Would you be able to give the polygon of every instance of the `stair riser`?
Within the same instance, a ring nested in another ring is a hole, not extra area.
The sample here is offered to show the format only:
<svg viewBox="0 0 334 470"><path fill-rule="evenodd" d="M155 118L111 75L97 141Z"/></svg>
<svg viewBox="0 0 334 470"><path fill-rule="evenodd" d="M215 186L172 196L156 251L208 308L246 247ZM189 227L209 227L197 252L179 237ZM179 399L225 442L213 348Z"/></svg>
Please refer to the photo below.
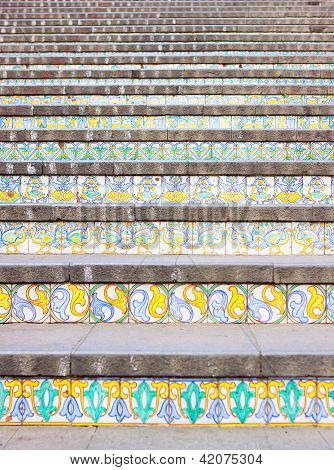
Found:
<svg viewBox="0 0 334 470"><path fill-rule="evenodd" d="M36 254L40 255L51 254L113 254L194 255L262 255L329 255L334 253L334 223L285 222L138 222L91 222L4 222L0 223L0 254Z"/></svg>
<svg viewBox="0 0 334 470"><path fill-rule="evenodd" d="M0 389L3 399L3 410L0 417L0 425L92 425L96 426L111 425L163 425L168 426L209 425L217 427L232 426L279 426L291 424L296 425L330 426L334 424L333 405L334 388L332 379L310 378L291 379L283 378L265 380L256 378L249 380L222 378L215 380L210 379L138 378L134 379L106 377L102 379L67 377L63 378L47 377L31 377L22 379L11 377L5 377L0 380Z"/></svg>
<svg viewBox="0 0 334 470"><path fill-rule="evenodd" d="M77 203L84 204L128 205L127 206L150 204L157 206L174 204L178 208L184 205L184 214L187 209L191 210L189 204L203 204L208 207L218 204L238 206L253 205L259 206L268 205L280 206L325 205L334 204L334 177L326 176L265 176L259 175L246 177L241 175L225 176L182 176L176 175L114 176L59 175L51 176L14 176L0 175L0 204L48 204L52 205L59 204L72 205Z"/></svg>
<svg viewBox="0 0 334 470"><path fill-rule="evenodd" d="M2 162L22 162L26 161L33 162L35 166L37 161L70 161L77 162L84 161L92 163L98 161L119 162L126 161L134 165L139 162L201 162L205 161L212 162L231 162L238 161L270 162L274 161L289 162L315 161L330 162L334 159L334 143L325 141L313 142L306 142L301 139L298 143L294 142L251 142L243 141L235 142L231 141L223 142L181 142L140 142L136 141L128 142L84 142L80 141L60 143L49 139L44 143L26 141L30 134L29 130L24 135L27 139L22 139L22 143L10 143L5 141L0 144L0 151ZM120 174L128 174L132 171L128 166L126 172ZM248 171L254 173L249 164ZM161 172L160 167L156 174ZM141 170L139 174L143 174Z"/></svg>
<svg viewBox="0 0 334 470"><path fill-rule="evenodd" d="M1 302L0 323L44 324L55 323L96 323L145 324L162 323L185 324L206 323L218 325L249 324L305 324L334 323L334 284L241 284L185 283L137 284L124 282L120 283L79 284L73 283L54 284L46 283L24 284L0 284Z"/></svg>

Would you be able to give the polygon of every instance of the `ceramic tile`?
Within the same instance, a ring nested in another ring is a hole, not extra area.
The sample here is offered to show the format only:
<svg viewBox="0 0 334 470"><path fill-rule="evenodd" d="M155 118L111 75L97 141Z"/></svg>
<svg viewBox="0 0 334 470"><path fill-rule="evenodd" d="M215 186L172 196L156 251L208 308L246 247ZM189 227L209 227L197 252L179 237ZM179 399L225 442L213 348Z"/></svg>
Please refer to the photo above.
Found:
<svg viewBox="0 0 334 470"><path fill-rule="evenodd" d="M287 304L288 310L288 323L321 323L326 322L326 307L327 287L324 285L312 285L306 284L304 285L288 285L288 300Z"/></svg>
<svg viewBox="0 0 334 470"><path fill-rule="evenodd" d="M120 403L120 380L117 378L113 378L109 378L89 379L91 378L75 379L71 381L72 406L75 411L72 422L73 425L84 425L113 424L117 424L117 417L114 413Z"/></svg>
<svg viewBox="0 0 334 470"><path fill-rule="evenodd" d="M165 204L186 204L190 202L190 178L186 176L162 176L162 187L161 202Z"/></svg>
<svg viewBox="0 0 334 470"><path fill-rule="evenodd" d="M129 314L128 301L129 294L128 289L128 285L124 284L90 284L90 322L94 323L98 322L115 323L127 323Z"/></svg>
<svg viewBox="0 0 334 470"><path fill-rule="evenodd" d="M134 192L135 200L137 204L159 204L161 195L161 176L134 176Z"/></svg>
<svg viewBox="0 0 334 470"><path fill-rule="evenodd" d="M259 238L259 223L226 223L226 231L227 235L226 246L226 254L229 255L233 254L235 255L239 255L243 254L247 255L258 254Z"/></svg>
<svg viewBox="0 0 334 470"><path fill-rule="evenodd" d="M171 379L169 386L169 394L168 423L175 425L192 425L196 424L201 425L215 425L219 423L220 417L220 406L218 398L218 384L216 380L198 379L193 380L187 379Z"/></svg>
<svg viewBox="0 0 334 470"><path fill-rule="evenodd" d="M100 204L104 202L105 190L105 176L78 176L78 202L83 203Z"/></svg>
<svg viewBox="0 0 334 470"><path fill-rule="evenodd" d="M187 222L161 222L160 225L161 234L160 237L160 254L191 254L192 248L192 224Z"/></svg>
<svg viewBox="0 0 334 470"><path fill-rule="evenodd" d="M121 379L121 389L120 398L122 403L118 408L116 416L119 422L126 424L170 424L172 416L169 404L169 386L168 379L164 378L152 379L149 378L137 379Z"/></svg>
<svg viewBox="0 0 334 470"><path fill-rule="evenodd" d="M51 288L51 323L68 322L89 322L90 306L89 285L67 283L66 284L54 285Z"/></svg>
<svg viewBox="0 0 334 470"><path fill-rule="evenodd" d="M287 176L275 176L275 204L297 204L302 203L303 199L303 177Z"/></svg>
<svg viewBox="0 0 334 470"><path fill-rule="evenodd" d="M22 423L29 412L26 405L26 400L22 396L22 383L20 379L7 377L0 377L0 426L5 425L18 425Z"/></svg>
<svg viewBox="0 0 334 470"><path fill-rule="evenodd" d="M242 323L246 322L247 316L247 286L242 284L228 285L221 285L215 284L207 287L208 291L208 298L207 302L208 306L208 323Z"/></svg>
<svg viewBox="0 0 334 470"><path fill-rule="evenodd" d="M73 222L67 223L67 222L62 224L61 232L62 234L62 248L61 250L62 254L90 254L94 253L94 232L95 230L94 223L77 222Z"/></svg>
<svg viewBox="0 0 334 470"><path fill-rule="evenodd" d="M195 176L190 178L190 202L194 204L215 204L217 199L218 181L218 177L214 176Z"/></svg>
<svg viewBox="0 0 334 470"><path fill-rule="evenodd" d="M169 292L168 285L158 284L130 284L129 289L129 321L137 323L168 323L168 314Z"/></svg>
<svg viewBox="0 0 334 470"><path fill-rule="evenodd" d="M303 176L303 186L304 204L328 204L331 199L331 178L323 176L322 177L316 176Z"/></svg>
<svg viewBox="0 0 334 470"><path fill-rule="evenodd" d="M194 222L192 225L192 254L211 254L224 255L226 250L226 223L204 222Z"/></svg>
<svg viewBox="0 0 334 470"><path fill-rule="evenodd" d="M105 201L114 204L134 204L134 176L106 176L106 190Z"/></svg>
<svg viewBox="0 0 334 470"><path fill-rule="evenodd" d="M169 317L171 322L192 323L203 323L207 322L207 313L208 309L207 304L207 293L205 287L206 286L190 284L169 284Z"/></svg>
<svg viewBox="0 0 334 470"><path fill-rule="evenodd" d="M316 393L317 387L315 380L309 378L305 379L268 379L268 396L267 405L268 423L277 425L298 424L314 424L314 420L317 407Z"/></svg>
<svg viewBox="0 0 334 470"><path fill-rule="evenodd" d="M300 254L304 255L311 254L324 254L324 245L325 241L324 230L324 224L303 222L292 222L292 254Z"/></svg>
<svg viewBox="0 0 334 470"><path fill-rule="evenodd" d="M258 225L259 229L258 233L259 243L259 255L291 255L291 223L273 222L260 222Z"/></svg>
<svg viewBox="0 0 334 470"><path fill-rule="evenodd" d="M264 177L258 176L260 177L247 177L247 192L248 200L250 204L272 204L274 199L274 177Z"/></svg>
<svg viewBox="0 0 334 470"><path fill-rule="evenodd" d="M219 203L230 204L245 204L247 201L247 192L246 177L240 176L218 176L218 190L217 199Z"/></svg>
<svg viewBox="0 0 334 470"><path fill-rule="evenodd" d="M5 323L11 323L12 321L12 286L9 284L0 284L0 324Z"/></svg>
<svg viewBox="0 0 334 470"><path fill-rule="evenodd" d="M250 284L248 287L248 299L247 303L248 311L248 321L252 323L287 323L287 290L285 285L255 285Z"/></svg>
<svg viewBox="0 0 334 470"><path fill-rule="evenodd" d="M265 424L267 420L266 397L267 399L267 381L262 379L239 380L221 379L218 382L218 392L219 404L218 408L220 417L219 425L223 426L226 424L243 424L247 425L258 424Z"/></svg>
<svg viewBox="0 0 334 470"><path fill-rule="evenodd" d="M77 176L63 175L65 176L50 176L49 188L49 201L55 203L77 203Z"/></svg>
<svg viewBox="0 0 334 470"><path fill-rule="evenodd" d="M2 175L0 178L0 204L3 203L7 204L16 203L20 203L22 199L21 184L21 176Z"/></svg>
<svg viewBox="0 0 334 470"><path fill-rule="evenodd" d="M48 222L31 222L29 225L29 254L60 254L62 250L62 224L57 222L58 223Z"/></svg>
<svg viewBox="0 0 334 470"><path fill-rule="evenodd" d="M12 322L37 323L50 323L50 285L46 284L19 284L12 286L11 297Z"/></svg>
<svg viewBox="0 0 334 470"><path fill-rule="evenodd" d="M29 224L25 223L17 222L0 222L0 253L11 254L27 254L28 252L29 228Z"/></svg>

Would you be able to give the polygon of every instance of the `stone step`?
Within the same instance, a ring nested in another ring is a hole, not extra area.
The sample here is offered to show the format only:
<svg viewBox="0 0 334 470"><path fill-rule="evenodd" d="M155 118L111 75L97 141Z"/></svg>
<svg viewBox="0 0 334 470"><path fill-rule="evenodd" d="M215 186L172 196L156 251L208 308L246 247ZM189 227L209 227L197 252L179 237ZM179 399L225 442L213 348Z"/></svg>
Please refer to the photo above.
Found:
<svg viewBox="0 0 334 470"><path fill-rule="evenodd" d="M140 9L136 11L127 11L128 7L125 11L114 11L68 12L70 13L60 12L36 13L30 10L24 14L25 20L30 18L35 19L67 19L67 20L84 18L93 19L97 18L104 19L125 19L130 18L139 19L156 18L156 17L165 19L184 18L186 24L189 17L194 18L235 18L268 18L272 17L276 18L287 17L297 18L314 17L319 17L328 18L334 15L331 7L303 7L303 9L274 6L259 6L257 7L227 7L218 11L208 10L198 11L194 12L189 10L185 11L170 10L165 12ZM2 18L13 20L22 18L22 14L11 12L2 14Z"/></svg>
<svg viewBox="0 0 334 470"><path fill-rule="evenodd" d="M17 43L0 43L0 53L5 54L18 53L59 53L100 53L108 52L113 53L129 53L134 54L138 53L155 52L159 54L168 53L177 53L184 52L204 54L210 52L218 52L223 51L225 54L232 51L236 53L243 51L252 52L256 51L263 52L295 52L297 55L306 52L324 52L328 55L334 52L334 41L321 42L317 41L309 41L305 42L301 41L284 41L280 42L274 41L255 41L241 42L234 41L190 42L140 42L136 43L106 42L98 42L80 43L79 41L63 43L29 43L25 44Z"/></svg>
<svg viewBox="0 0 334 470"><path fill-rule="evenodd" d="M330 68L322 68L321 64L317 64L318 69L304 69L302 70L282 67L278 69L270 68L270 64L266 69L250 68L230 69L226 68L216 69L209 68L203 69L183 68L185 69L148 69L144 70L132 69L108 69L91 66L86 68L68 69L70 68L38 69L31 68L27 69L8 69L0 71L0 78L8 80L27 80L25 79L44 80L70 78L86 79L91 78L106 80L106 75L110 79L139 79L143 80L152 79L168 80L183 79L191 79L195 78L204 79L211 79L216 78L222 80L232 78L247 81L247 79L257 79L261 84L261 80L287 79L292 78L303 83L310 79L314 80L325 79L334 79L334 70ZM301 79L301 70L303 77Z"/></svg>
<svg viewBox="0 0 334 470"><path fill-rule="evenodd" d="M117 176L128 175L182 175L189 176L204 175L220 175L267 176L334 176L334 166L331 162L317 161L287 161L283 162L277 161L254 161L250 159L246 161L227 161L223 162L211 161L194 161L190 162L170 161L155 162L151 161L103 161L75 162L61 161L45 162L36 160L29 162L0 162L0 175L95 175L100 176L113 175Z"/></svg>
<svg viewBox="0 0 334 470"><path fill-rule="evenodd" d="M161 55L157 54L153 55L128 55L124 56L118 55L86 55L82 54L78 55L43 55L39 54L31 55L0 55L0 65L67 65L78 64L82 65L87 64L96 66L100 65L133 64L231 64L261 64L265 63L270 64L333 64L334 54L328 55L321 55L314 53L307 55L298 54L298 52L291 52L288 54L280 55L276 52L272 51L267 54L260 55L246 51L248 55L237 55L237 53L232 55L190 55L192 54L184 55Z"/></svg>
<svg viewBox="0 0 334 470"><path fill-rule="evenodd" d="M206 205L184 204L176 206L169 204L153 204L136 206L130 203L121 205L83 203L60 203L52 202L48 204L38 202L34 204L28 203L0 204L0 227L5 225L4 222L42 222L51 230L50 222L126 222L156 222L160 221L169 222L205 222L210 229L211 224L229 222L269 222L268 227L272 224L275 228L285 226L286 222L328 223L331 228L334 214L334 209L333 205L320 204L306 205L295 203L279 205L248 205L230 206L219 204Z"/></svg>
<svg viewBox="0 0 334 470"><path fill-rule="evenodd" d="M325 42L328 47L334 36L329 32L324 33L298 34L284 33L274 34L270 32L262 35L259 31L252 34L241 34L236 32L221 34L198 34L193 33L185 34L117 34L110 34L94 32L81 34L77 33L73 34L50 34L46 35L40 34L28 34L21 31L20 34L2 34L0 41L1 44L10 43L17 46L23 42L25 47L30 46L35 43L39 44L48 43L75 43L79 45L86 42L93 43L101 43L106 46L105 42L122 43L146 43L163 45L172 44L176 42L187 43L196 43L209 42L207 43L218 42L227 45L233 42L264 42L262 43L273 42L278 43L282 42L286 43L295 42L300 46L300 42L309 42L311 48L312 42ZM132 46L131 50L134 50Z"/></svg>
<svg viewBox="0 0 334 470"><path fill-rule="evenodd" d="M171 141L178 142L199 140L205 142L219 141L252 142L332 142L334 139L334 130L279 130L275 129L267 130L214 130L210 129L182 130L133 129L127 130L86 129L82 130L73 129L41 130L4 130L0 129L0 142L48 142L52 141L63 142L113 142L122 141L126 142L141 141L147 141L164 142Z"/></svg>
<svg viewBox="0 0 334 470"><path fill-rule="evenodd" d="M6 35L14 41L26 42L26 39L32 40L36 34L47 39L51 36L55 35L61 40L63 36L72 35L84 38L86 34L99 35L113 35L125 33L123 38L126 38L133 34L140 37L140 34L154 34L158 36L167 35L171 36L174 34L183 35L188 34L198 35L203 34L207 35L214 34L225 33L231 36L243 33L250 34L264 33L270 35L280 33L309 36L312 35L326 36L333 32L334 28L330 25L313 24L308 26L300 24L286 25L258 25L251 24L247 25L159 25L105 26L98 26L94 25L88 26L55 26L51 25L45 26L23 26L19 27L7 26L1 26L0 31L3 36L1 39L5 43ZM281 36L277 34L278 40Z"/></svg>
<svg viewBox="0 0 334 470"><path fill-rule="evenodd" d="M8 325L0 330L0 375L4 377L35 377L39 376L56 377L128 377L219 378L299 378L328 377L334 369L334 358L332 346L334 339L334 330L331 325L303 325L234 325L223 329L204 324L187 326L175 325L129 325L88 325L24 325Z"/></svg>
<svg viewBox="0 0 334 470"><path fill-rule="evenodd" d="M31 85L0 85L0 96L24 96L47 95L51 96L60 95L66 96L81 95L153 95L242 95L252 96L257 95L329 95L334 96L334 85L306 85L302 84L294 85L287 85L283 84L277 85L266 84L256 85L241 85L235 84L223 85L205 85L179 84L175 85L161 84L133 85L130 78L129 84L111 85L87 85L83 84L73 85L44 85L39 84L35 86Z"/></svg>
<svg viewBox="0 0 334 470"><path fill-rule="evenodd" d="M167 255L115 255L111 256L101 255L45 255L38 257L31 255L24 255L0 255L0 283L14 283L47 283L122 283L126 282L137 283L152 283L152 272L156 283L221 283L284 284L305 284L311 280L315 284L334 284L334 256L330 255L286 256L282 255L250 256L188 255L171 256Z"/></svg>
<svg viewBox="0 0 334 470"><path fill-rule="evenodd" d="M0 428L0 449L7 450L30 450L34 449L47 450L123 450L131 445L132 450L168 450L172 449L187 450L207 449L220 451L224 449L235 450L310 450L334 450L333 429L330 425L314 426L295 426L291 422L290 426L285 424L273 426L259 427L252 427L251 432L248 426L242 427L193 426L148 426L144 427L140 424L128 426L105 426L100 427L88 426L84 427L55 425L47 427L43 426L13 426Z"/></svg>

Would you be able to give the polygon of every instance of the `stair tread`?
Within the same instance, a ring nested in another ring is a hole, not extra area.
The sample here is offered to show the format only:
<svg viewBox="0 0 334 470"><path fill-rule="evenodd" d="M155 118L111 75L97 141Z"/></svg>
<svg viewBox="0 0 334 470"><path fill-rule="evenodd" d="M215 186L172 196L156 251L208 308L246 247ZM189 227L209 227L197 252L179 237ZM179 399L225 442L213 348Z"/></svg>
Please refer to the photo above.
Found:
<svg viewBox="0 0 334 470"><path fill-rule="evenodd" d="M332 345L334 340L334 330L330 324L308 325L224 325L214 326L207 324L182 325L178 324L154 325L118 324L46 324L40 325L12 324L0 329L0 375L21 376L47 375L52 376L102 376L125 377L129 376L146 377L152 376L163 377L296 377L328 376L334 365L334 354Z"/></svg>

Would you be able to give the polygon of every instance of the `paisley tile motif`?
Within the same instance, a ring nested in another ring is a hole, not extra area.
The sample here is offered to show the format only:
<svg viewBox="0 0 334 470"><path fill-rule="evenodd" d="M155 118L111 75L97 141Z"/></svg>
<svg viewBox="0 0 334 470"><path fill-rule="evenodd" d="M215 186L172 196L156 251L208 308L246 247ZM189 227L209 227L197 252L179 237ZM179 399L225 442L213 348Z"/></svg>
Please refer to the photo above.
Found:
<svg viewBox="0 0 334 470"><path fill-rule="evenodd" d="M130 284L129 289L128 310L129 308L129 321L137 323L168 323L169 301L169 290L168 285L158 284Z"/></svg>
<svg viewBox="0 0 334 470"><path fill-rule="evenodd" d="M3 323L11 323L12 321L12 285L8 284L0 284L0 324Z"/></svg>
<svg viewBox="0 0 334 470"><path fill-rule="evenodd" d="M247 304L248 316L248 321L252 323L287 323L287 295L286 286L282 285L255 285L248 285L248 300Z"/></svg>
<svg viewBox="0 0 334 470"><path fill-rule="evenodd" d="M127 285L119 284L90 284L90 322L121 323L127 322L129 313L128 307L129 299L129 291Z"/></svg>
<svg viewBox="0 0 334 470"><path fill-rule="evenodd" d="M208 290L207 298L208 312L208 323L243 323L247 321L247 285L238 284L232 285L218 285L214 284L211 287L207 286Z"/></svg>
<svg viewBox="0 0 334 470"><path fill-rule="evenodd" d="M208 310L207 305L207 295L205 287L201 285L187 284L175 285L177 284L169 284L169 311L170 321L177 323L179 322L184 323L207 323L207 314Z"/></svg>
<svg viewBox="0 0 334 470"><path fill-rule="evenodd" d="M324 285L309 285L288 285L288 298L287 302L288 312L288 323L321 323L326 322L326 307L327 287Z"/></svg>
<svg viewBox="0 0 334 470"><path fill-rule="evenodd" d="M70 283L68 284L54 285L51 289L51 323L68 322L88 322L90 314L90 304L89 285L75 284Z"/></svg>
<svg viewBox="0 0 334 470"><path fill-rule="evenodd" d="M12 322L37 323L50 323L50 285L44 284L19 284L17 285L13 285L11 294L12 298L11 304L12 312Z"/></svg>

